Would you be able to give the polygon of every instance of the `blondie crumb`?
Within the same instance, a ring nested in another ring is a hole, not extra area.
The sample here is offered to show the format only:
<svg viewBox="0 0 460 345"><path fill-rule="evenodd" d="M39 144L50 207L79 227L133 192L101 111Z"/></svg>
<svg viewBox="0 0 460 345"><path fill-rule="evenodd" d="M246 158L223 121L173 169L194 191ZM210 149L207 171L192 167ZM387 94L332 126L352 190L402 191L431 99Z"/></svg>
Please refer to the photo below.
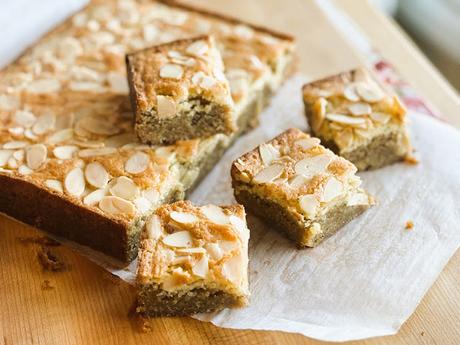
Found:
<svg viewBox="0 0 460 345"><path fill-rule="evenodd" d="M64 271L66 268L66 266L57 253L49 247L41 246L38 252L38 260L40 264L45 271L58 272Z"/></svg>
<svg viewBox="0 0 460 345"><path fill-rule="evenodd" d="M413 221L409 220L408 220L405 225L405 229L408 230L409 230L413 229L414 225Z"/></svg>

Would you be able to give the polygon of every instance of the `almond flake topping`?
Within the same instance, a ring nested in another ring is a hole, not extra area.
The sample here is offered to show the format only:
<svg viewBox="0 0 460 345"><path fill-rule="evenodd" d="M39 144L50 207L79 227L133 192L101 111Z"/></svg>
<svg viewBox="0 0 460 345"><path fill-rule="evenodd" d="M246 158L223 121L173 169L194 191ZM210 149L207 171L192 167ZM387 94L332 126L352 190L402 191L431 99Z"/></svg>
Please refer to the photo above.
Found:
<svg viewBox="0 0 460 345"><path fill-rule="evenodd" d="M57 92L61 87L61 86L58 80L54 79L38 79L31 82L27 85L26 90L27 91L34 94L43 94Z"/></svg>
<svg viewBox="0 0 460 345"><path fill-rule="evenodd" d="M365 124L365 119L360 117L353 117L342 114L337 114L332 113L325 115L328 120L342 124L349 125L361 125Z"/></svg>
<svg viewBox="0 0 460 345"><path fill-rule="evenodd" d="M348 106L348 109L352 115L358 116L367 115L371 113L372 111L372 109L370 105L366 103L355 103Z"/></svg>
<svg viewBox="0 0 460 345"><path fill-rule="evenodd" d="M305 158L299 161L295 165L295 172L300 175L303 175L307 177L312 177L318 174L324 173L331 162L332 161L332 157L326 154L322 154L316 156Z"/></svg>
<svg viewBox="0 0 460 345"><path fill-rule="evenodd" d="M360 99L359 95L356 92L356 90L355 85L350 85L346 86L343 93L345 98L350 101L355 102L359 101Z"/></svg>
<svg viewBox="0 0 460 345"><path fill-rule="evenodd" d="M14 151L13 156L16 160L21 161L24 159L25 155L25 154L24 150L16 150L18 151Z"/></svg>
<svg viewBox="0 0 460 345"><path fill-rule="evenodd" d="M2 167L6 165L9 159L13 154L13 151L11 150L0 150L0 167Z"/></svg>
<svg viewBox="0 0 460 345"><path fill-rule="evenodd" d="M101 163L97 162L93 162L89 164L88 164L85 169L85 176L88 183L94 187L99 188L104 188L107 184L109 180L109 175L107 171L103 165Z"/></svg>
<svg viewBox="0 0 460 345"><path fill-rule="evenodd" d="M321 201L326 202L328 202L339 196L343 191L343 185L340 181L333 177L330 177L325 185L324 185L322 194L321 199Z"/></svg>
<svg viewBox="0 0 460 345"><path fill-rule="evenodd" d="M308 137L310 138L305 138L295 141L295 144L301 146L304 150L308 150L319 145L320 143L320 139L313 137Z"/></svg>
<svg viewBox="0 0 460 345"><path fill-rule="evenodd" d="M357 84L356 88L357 92L362 99L368 102L372 103L377 102L383 99L384 97L384 93L379 90L375 88L362 83L358 84Z"/></svg>
<svg viewBox="0 0 460 345"><path fill-rule="evenodd" d="M152 203L147 198L143 197L139 197L135 199L134 198L133 202L138 212L143 215L148 213L151 209L152 207Z"/></svg>
<svg viewBox="0 0 460 345"><path fill-rule="evenodd" d="M60 142L72 139L73 135L73 129L71 128L67 128L62 130L61 130L54 133L49 136L48 137L46 141L51 144L55 144Z"/></svg>
<svg viewBox="0 0 460 345"><path fill-rule="evenodd" d="M269 144L261 144L259 147L259 153L261 157L262 161L266 166L271 164L272 161L280 158L280 154L278 149L276 149L273 145Z"/></svg>
<svg viewBox="0 0 460 345"><path fill-rule="evenodd" d="M117 152L118 151L114 148L110 147L101 147L103 148L87 149L86 149L79 151L78 156L82 158L97 156L101 156L113 154Z"/></svg>
<svg viewBox="0 0 460 345"><path fill-rule="evenodd" d="M176 253L185 254L201 254L206 253L206 250L204 248L200 247L194 247L192 248L180 248L176 250L178 252Z"/></svg>
<svg viewBox="0 0 460 345"><path fill-rule="evenodd" d="M142 152L136 152L126 161L125 166L125 171L132 174L138 174L143 172L147 169L150 162L150 158L149 157L146 153Z"/></svg>
<svg viewBox="0 0 460 345"><path fill-rule="evenodd" d="M258 184L268 183L271 182L279 177L280 177L284 170L283 166L279 164L274 164L267 167L262 170L254 177L253 181Z"/></svg>
<svg viewBox="0 0 460 345"><path fill-rule="evenodd" d="M209 45L204 41L201 40L199 41L194 42L187 47L186 52L191 55L197 56L199 57L206 54L209 49Z"/></svg>
<svg viewBox="0 0 460 345"><path fill-rule="evenodd" d="M140 192L139 188L134 182L134 181L129 178L124 176L121 176L116 179L114 183L110 189L111 194L122 198L128 200L133 200L139 196Z"/></svg>
<svg viewBox="0 0 460 345"><path fill-rule="evenodd" d="M24 148L28 143L24 141L11 141L4 143L3 146L4 149L17 149Z"/></svg>
<svg viewBox="0 0 460 345"><path fill-rule="evenodd" d="M310 181L310 180L311 179L304 175L295 175L289 182L289 186L294 189L297 189L301 187Z"/></svg>
<svg viewBox="0 0 460 345"><path fill-rule="evenodd" d="M107 80L109 84L111 91L117 94L126 95L129 93L129 87L128 82L126 76L125 76L120 73L114 72L110 72L107 76Z"/></svg>
<svg viewBox="0 0 460 345"><path fill-rule="evenodd" d="M314 195L308 194L309 195L304 195L300 197L299 198L299 204L301 208L304 213L308 218L312 218L316 213L317 207L319 206L319 202L318 201Z"/></svg>
<svg viewBox="0 0 460 345"><path fill-rule="evenodd" d="M189 231L180 231L169 235L163 238L162 242L167 245L173 247L191 247L193 239Z"/></svg>
<svg viewBox="0 0 460 345"><path fill-rule="evenodd" d="M370 117L373 121L385 124L391 119L391 115L390 115L386 113L378 112L374 112L370 114Z"/></svg>
<svg viewBox="0 0 460 345"><path fill-rule="evenodd" d="M179 79L183 76L183 71L182 67L176 64L167 64L163 66L162 66L160 70L160 77L162 78L166 78Z"/></svg>
<svg viewBox="0 0 460 345"><path fill-rule="evenodd" d="M347 206L368 205L370 202L369 197L364 193L360 192L354 194L348 199L347 204Z"/></svg>
<svg viewBox="0 0 460 345"><path fill-rule="evenodd" d="M174 116L176 113L176 104L172 97L159 95L157 97L157 112L159 117L162 118L166 118Z"/></svg>
<svg viewBox="0 0 460 345"><path fill-rule="evenodd" d="M8 131L11 135L15 136L19 136L23 135L24 131L24 128L22 127L11 127L7 129L9 130Z"/></svg>
<svg viewBox="0 0 460 345"><path fill-rule="evenodd" d="M135 215L135 208L134 204L128 201L123 199L116 196L104 196L99 203L99 208L103 211L110 214L117 215L122 214L131 215Z"/></svg>
<svg viewBox="0 0 460 345"><path fill-rule="evenodd" d="M146 229L148 238L151 239L155 240L159 238L163 233L161 222L160 218L156 215L152 215L148 220L146 223Z"/></svg>
<svg viewBox="0 0 460 345"><path fill-rule="evenodd" d="M194 274L195 275L202 278L205 278L209 270L208 259L206 255L202 256L200 260L196 262L192 269L192 271Z"/></svg>
<svg viewBox="0 0 460 345"><path fill-rule="evenodd" d="M34 170L39 168L46 160L47 156L47 147L42 144L38 144L30 146L26 149L26 158L27 166L32 169Z"/></svg>
<svg viewBox="0 0 460 345"><path fill-rule="evenodd" d="M106 194L106 190L104 189L98 189L90 193L84 197L83 202L85 205L92 206L97 205L102 199Z"/></svg>
<svg viewBox="0 0 460 345"><path fill-rule="evenodd" d="M211 205L206 205L201 207L200 209L203 214L210 220L214 223L224 225L229 223L229 220L227 215L223 212L222 208L219 207L215 205L209 204Z"/></svg>
<svg viewBox="0 0 460 345"><path fill-rule="evenodd" d="M45 181L45 185L49 188L60 193L63 193L63 188L62 183L58 180L53 179L49 179Z"/></svg>
<svg viewBox="0 0 460 345"><path fill-rule="evenodd" d="M79 197L84 193L85 189L85 180L83 170L78 167L73 169L69 172L65 178L64 182L65 190L71 195L77 197Z"/></svg>
<svg viewBox="0 0 460 345"><path fill-rule="evenodd" d="M72 158L74 154L78 151L78 147L76 146L68 145L70 146L58 146L54 148L53 153L56 158L65 160L70 159Z"/></svg>
<svg viewBox="0 0 460 345"><path fill-rule="evenodd" d="M18 173L21 175L29 175L33 173L33 170L29 168L29 167L25 165L20 165L18 169Z"/></svg>
<svg viewBox="0 0 460 345"><path fill-rule="evenodd" d="M198 221L198 218L194 215L190 213L180 212L174 211L170 213L170 215L171 219L178 223L183 224L190 224L194 223Z"/></svg>
<svg viewBox="0 0 460 345"><path fill-rule="evenodd" d="M35 123L36 119L35 115L29 111L21 110L17 110L14 116L14 119L17 124L26 128L30 127Z"/></svg>

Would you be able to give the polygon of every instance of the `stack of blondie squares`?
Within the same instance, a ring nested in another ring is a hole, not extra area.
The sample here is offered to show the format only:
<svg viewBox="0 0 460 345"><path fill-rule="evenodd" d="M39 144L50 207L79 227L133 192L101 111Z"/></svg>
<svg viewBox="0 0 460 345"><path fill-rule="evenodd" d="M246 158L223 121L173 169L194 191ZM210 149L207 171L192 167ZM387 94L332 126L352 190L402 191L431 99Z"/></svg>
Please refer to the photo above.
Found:
<svg viewBox="0 0 460 345"><path fill-rule="evenodd" d="M305 85L302 92L312 136L297 129L290 129L236 159L231 168L232 183L237 204L197 206L183 199L214 165L239 135L258 125L258 115L284 80L293 71L295 43L293 37L172 1L94 0L91 4L45 37L0 74L0 211L41 229L91 247L127 264L138 256L138 312L148 316L185 315L247 305L249 300L248 267L249 230L246 223L246 210L274 225L301 247L314 247L374 204L374 198L361 188L357 170L378 168L402 159L411 151L405 127L405 110L398 98L385 89L363 68Z"/></svg>

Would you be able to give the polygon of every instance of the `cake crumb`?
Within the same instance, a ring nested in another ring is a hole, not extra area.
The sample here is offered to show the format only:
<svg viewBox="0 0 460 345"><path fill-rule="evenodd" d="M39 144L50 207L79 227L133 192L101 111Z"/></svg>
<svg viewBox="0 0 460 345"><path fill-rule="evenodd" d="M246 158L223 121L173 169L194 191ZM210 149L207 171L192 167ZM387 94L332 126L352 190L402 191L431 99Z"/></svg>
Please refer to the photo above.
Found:
<svg viewBox="0 0 460 345"><path fill-rule="evenodd" d="M425 334L425 332L423 330L421 333L422 338Z"/></svg>
<svg viewBox="0 0 460 345"><path fill-rule="evenodd" d="M414 156L412 155L408 155L404 157L404 162L409 165L415 165L419 164L419 160Z"/></svg>
<svg viewBox="0 0 460 345"><path fill-rule="evenodd" d="M131 324L133 328L136 332L145 333L149 333L153 331L153 327L149 318L145 317L138 313L137 308L137 301L135 301L130 308L128 314L128 316L131 322Z"/></svg>
<svg viewBox="0 0 460 345"><path fill-rule="evenodd" d="M51 290L55 288L56 287L51 284L51 281L46 279L46 280L43 281L41 285L41 289L44 290Z"/></svg>
<svg viewBox="0 0 460 345"><path fill-rule="evenodd" d="M405 225L405 229L408 230L409 230L413 229L414 225L413 221L409 220L408 220Z"/></svg>
<svg viewBox="0 0 460 345"><path fill-rule="evenodd" d="M38 251L38 260L43 269L47 271L56 272L64 271L66 267L65 265L56 253L50 248L46 247L42 245Z"/></svg>

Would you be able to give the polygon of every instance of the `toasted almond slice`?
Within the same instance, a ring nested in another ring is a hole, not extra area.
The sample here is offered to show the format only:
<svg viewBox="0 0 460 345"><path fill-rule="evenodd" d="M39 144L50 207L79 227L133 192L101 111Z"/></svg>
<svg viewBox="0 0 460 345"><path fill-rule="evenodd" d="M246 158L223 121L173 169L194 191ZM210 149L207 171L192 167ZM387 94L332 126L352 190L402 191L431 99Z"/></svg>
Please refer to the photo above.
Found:
<svg viewBox="0 0 460 345"><path fill-rule="evenodd" d="M309 194L308 195L304 195L300 197L299 198L299 205L306 217L310 219L316 214L317 207L319 206L319 202L316 198L315 195Z"/></svg>
<svg viewBox="0 0 460 345"><path fill-rule="evenodd" d="M362 99L368 102L372 103L377 102L383 99L385 97L384 96L383 92L376 88L363 83L359 83L356 87L357 92Z"/></svg>
<svg viewBox="0 0 460 345"><path fill-rule="evenodd" d="M373 121L384 124L388 123L391 118L391 115L381 112L372 112L370 115L370 117Z"/></svg>
<svg viewBox="0 0 460 345"><path fill-rule="evenodd" d="M102 199L106 194L106 190L104 189L98 189L90 193L84 197L83 202L85 205L92 206L97 205Z"/></svg>
<svg viewBox="0 0 460 345"><path fill-rule="evenodd" d="M236 255L234 256L233 256L223 263L222 268L222 273L224 277L225 277L234 284L238 285L241 283L242 277L242 272L245 272L242 270L243 264L244 266L242 255Z"/></svg>
<svg viewBox="0 0 460 345"><path fill-rule="evenodd" d="M58 146L53 149L53 153L56 158L65 160L70 159L72 158L74 154L78 151L78 146L69 145L67 146Z"/></svg>
<svg viewBox="0 0 460 345"><path fill-rule="evenodd" d="M1 167L5 166L10 158L13 154L14 151L12 150L0 150L0 167Z"/></svg>
<svg viewBox="0 0 460 345"><path fill-rule="evenodd" d="M326 99L322 97L319 97L315 102L312 107L311 127L314 132L319 132L326 116L327 106L328 103Z"/></svg>
<svg viewBox="0 0 460 345"><path fill-rule="evenodd" d="M198 221L198 218L194 215L190 213L180 212L174 211L170 213L170 215L171 219L178 223L183 224L189 224L194 223Z"/></svg>
<svg viewBox="0 0 460 345"><path fill-rule="evenodd" d="M195 247L191 248L183 248L177 249L177 253L186 254L201 254L206 253L206 250L204 248L200 247Z"/></svg>
<svg viewBox="0 0 460 345"><path fill-rule="evenodd" d="M216 80L212 77L207 75L204 75L199 84L203 89L209 89L213 87L217 84Z"/></svg>
<svg viewBox="0 0 460 345"><path fill-rule="evenodd" d="M110 189L111 194L122 198L128 200L133 200L138 197L140 192L139 187L135 184L133 180L129 178L124 176L119 176L114 182L114 183Z"/></svg>
<svg viewBox="0 0 460 345"><path fill-rule="evenodd" d="M26 147L29 144L25 141L10 141L3 144L3 149L18 149Z"/></svg>
<svg viewBox="0 0 460 345"><path fill-rule="evenodd" d="M215 260L216 261L220 260L223 256L222 250L221 250L220 246L216 243L208 243L206 244L205 245L206 251L207 251L211 259Z"/></svg>
<svg viewBox="0 0 460 345"><path fill-rule="evenodd" d="M253 179L254 182L258 184L267 183L271 182L281 176L284 170L284 166L279 164L274 164L265 168L258 173L257 174Z"/></svg>
<svg viewBox="0 0 460 345"><path fill-rule="evenodd" d="M50 144L54 144L58 143L72 139L73 135L73 129L71 128L67 128L62 130L61 130L54 133L48 136L46 140L46 142Z"/></svg>
<svg viewBox="0 0 460 345"><path fill-rule="evenodd" d="M63 193L63 187L61 181L53 179L48 179L46 180L45 181L45 185L49 188L60 193Z"/></svg>
<svg viewBox="0 0 460 345"><path fill-rule="evenodd" d="M157 112L159 117L162 118L166 118L174 116L176 113L176 104L173 98L166 96L158 95L157 98Z"/></svg>
<svg viewBox="0 0 460 345"><path fill-rule="evenodd" d="M125 171L131 174L138 174L143 172L147 169L150 162L150 158L149 157L146 153L142 152L136 152L126 161L125 166Z"/></svg>
<svg viewBox="0 0 460 345"><path fill-rule="evenodd" d="M353 117L342 114L331 113L326 115L326 117L328 120L342 124L354 126L355 125L361 125L365 124L365 119L361 117Z"/></svg>
<svg viewBox="0 0 460 345"><path fill-rule="evenodd" d="M354 130L353 128L353 133L359 137L369 139L373 137L375 135L372 132L366 129L355 128Z"/></svg>
<svg viewBox="0 0 460 345"><path fill-rule="evenodd" d="M335 140L336 143L339 148L344 148L350 146L352 143L354 138L353 135L353 130L350 128L344 128L346 129L341 129L337 132Z"/></svg>
<svg viewBox="0 0 460 345"><path fill-rule="evenodd" d="M326 202L328 202L339 196L343 191L343 185L340 181L333 177L330 177L324 186L323 189L321 197L321 201Z"/></svg>
<svg viewBox="0 0 460 345"><path fill-rule="evenodd" d="M33 173L33 170L29 168L29 167L25 165L20 165L18 169L18 173L21 175L29 175Z"/></svg>
<svg viewBox="0 0 460 345"><path fill-rule="evenodd" d="M308 177L312 177L318 174L325 172L328 166L332 162L332 157L326 154L322 154L316 156L305 158L299 161L295 165L295 170L296 174L301 175Z"/></svg>
<svg viewBox="0 0 460 345"><path fill-rule="evenodd" d="M254 30L248 26L243 24L242 24L235 26L233 29L234 34L244 39L248 40L252 38L254 34Z"/></svg>
<svg viewBox="0 0 460 345"><path fill-rule="evenodd" d="M131 215L135 215L135 208L134 204L129 201L123 199L116 196L104 196L99 203L99 208L103 211L110 214L117 215L122 214Z"/></svg>
<svg viewBox="0 0 460 345"><path fill-rule="evenodd" d="M65 178L64 182L65 190L71 195L77 197L79 197L84 193L85 189L85 181L84 174L82 169L78 167L76 167L69 172Z"/></svg>
<svg viewBox="0 0 460 345"><path fill-rule="evenodd" d="M143 26L143 34L144 40L148 43L154 42L159 33L159 29L153 24L147 24Z"/></svg>
<svg viewBox="0 0 460 345"><path fill-rule="evenodd" d="M134 198L133 202L135 205L138 212L139 213L142 215L146 214L151 210L152 206L152 202L150 202L147 198L141 197L139 197L135 199Z"/></svg>
<svg viewBox="0 0 460 345"><path fill-rule="evenodd" d="M160 198L160 193L154 188L149 188L151 189L144 190L143 195L146 198L153 204L159 203L158 202Z"/></svg>
<svg viewBox="0 0 460 345"><path fill-rule="evenodd" d="M300 139L296 141L295 140L295 144L301 146L304 150L308 150L319 145L320 143L320 139L313 137L310 137L306 138Z"/></svg>
<svg viewBox="0 0 460 345"><path fill-rule="evenodd" d="M23 161L25 157L25 151L21 149L19 150L14 151L13 155L15 159L19 161Z"/></svg>
<svg viewBox="0 0 460 345"><path fill-rule="evenodd" d="M180 231L169 235L163 238L162 241L165 244L172 247L191 247L193 239L189 231Z"/></svg>
<svg viewBox="0 0 460 345"><path fill-rule="evenodd" d="M96 188L104 188L107 184L109 180L109 175L107 171L103 165L99 162L93 162L89 164L88 164L85 169L85 177L89 184Z"/></svg>
<svg viewBox="0 0 460 345"><path fill-rule="evenodd" d="M110 147L101 147L103 148L92 149L88 149L80 150L78 154L79 157L83 158L97 156L101 156L113 154L117 152L118 151L114 148Z"/></svg>
<svg viewBox="0 0 460 345"><path fill-rule="evenodd" d="M346 99L350 101L355 102L359 101L359 95L357 94L356 87L353 83L352 85L347 85L344 89L344 90L343 94Z"/></svg>
<svg viewBox="0 0 460 345"><path fill-rule="evenodd" d="M46 161L47 155L47 149L45 145L41 144L38 144L27 147L25 154L26 154L26 158L27 166L33 170L37 169Z"/></svg>
<svg viewBox="0 0 460 345"><path fill-rule="evenodd" d="M229 219L227 215L223 212L222 208L219 207L215 205L209 204L211 205L207 205L200 207L200 211L212 222L218 224L229 224Z"/></svg>
<svg viewBox="0 0 460 345"><path fill-rule="evenodd" d="M17 169L19 165L17 160L12 156L13 157L10 157L7 163L7 167L10 169Z"/></svg>
<svg viewBox="0 0 460 345"><path fill-rule="evenodd" d="M123 95L127 95L129 92L129 88L126 76L122 75L121 73L115 72L109 72L107 76L107 80L109 84L110 88L111 91L117 94Z"/></svg>
<svg viewBox="0 0 460 345"><path fill-rule="evenodd" d="M24 131L24 136L28 139L33 140L31 141L36 141L38 138L38 136L29 128Z"/></svg>
<svg viewBox="0 0 460 345"><path fill-rule="evenodd" d="M198 260L195 264L192 269L193 274L199 277L204 278L207 276L209 269L208 259L206 255L203 255L200 260Z"/></svg>
<svg viewBox="0 0 460 345"><path fill-rule="evenodd" d="M270 165L273 160L275 160L279 159L280 155L279 151L273 145L269 144L261 144L259 147L259 153L263 163L266 166Z"/></svg>
<svg viewBox="0 0 460 345"><path fill-rule="evenodd" d="M83 140L76 139L78 140L73 140L73 142L74 144L79 146L79 147L96 149L101 148L103 148L105 144L101 141Z"/></svg>
<svg viewBox="0 0 460 345"><path fill-rule="evenodd" d="M14 116L14 119L17 124L26 128L30 128L35 123L36 119L35 115L32 112L23 110L17 110Z"/></svg>
<svg viewBox="0 0 460 345"><path fill-rule="evenodd" d="M33 133L37 135L42 135L48 132L54 128L56 121L56 117L54 113L49 112L49 113L44 114L38 118L32 128Z"/></svg>
<svg viewBox="0 0 460 345"><path fill-rule="evenodd" d="M25 89L28 92L34 94L46 94L56 92L61 88L60 82L56 79L37 79L30 82Z"/></svg>
<svg viewBox="0 0 460 345"><path fill-rule="evenodd" d="M349 111L352 115L359 116L367 115L371 113L372 111L372 109L370 105L366 103L358 102L360 103L354 103L352 104L347 107Z"/></svg>
<svg viewBox="0 0 460 345"><path fill-rule="evenodd" d="M295 175L289 182L289 186L294 189L297 189L301 187L307 183L312 179L304 175L300 174L301 175Z"/></svg>
<svg viewBox="0 0 460 345"><path fill-rule="evenodd" d="M146 223L146 229L148 238L151 239L155 240L159 238L163 233L163 231L160 218L156 215L152 215L148 220Z"/></svg>
<svg viewBox="0 0 460 345"><path fill-rule="evenodd" d="M24 128L22 127L10 127L9 129L8 127L8 132L13 136L22 136L24 133Z"/></svg>
<svg viewBox="0 0 460 345"><path fill-rule="evenodd" d="M200 57L201 56L205 55L208 51L209 49L209 45L204 41L202 40L198 40L200 41L196 41L191 44L186 48L186 52L191 55Z"/></svg>
<svg viewBox="0 0 460 345"><path fill-rule="evenodd" d="M183 70L181 66L176 64L166 64L160 68L160 72L159 73L161 78L181 79L179 78L181 78L183 74Z"/></svg>

